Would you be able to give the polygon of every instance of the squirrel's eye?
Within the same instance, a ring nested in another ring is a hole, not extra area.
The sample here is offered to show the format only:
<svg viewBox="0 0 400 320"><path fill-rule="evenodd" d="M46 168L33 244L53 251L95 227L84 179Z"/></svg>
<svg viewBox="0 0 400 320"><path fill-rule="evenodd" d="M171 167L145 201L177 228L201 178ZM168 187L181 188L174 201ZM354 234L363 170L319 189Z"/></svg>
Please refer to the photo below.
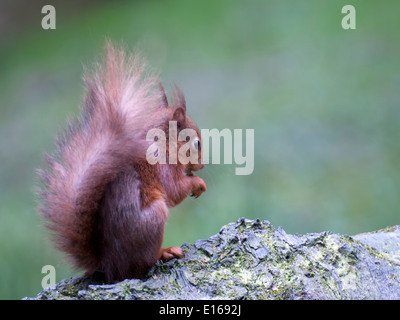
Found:
<svg viewBox="0 0 400 320"><path fill-rule="evenodd" d="M194 145L194 146L198 151L200 148L200 140L197 139L193 141Z"/></svg>

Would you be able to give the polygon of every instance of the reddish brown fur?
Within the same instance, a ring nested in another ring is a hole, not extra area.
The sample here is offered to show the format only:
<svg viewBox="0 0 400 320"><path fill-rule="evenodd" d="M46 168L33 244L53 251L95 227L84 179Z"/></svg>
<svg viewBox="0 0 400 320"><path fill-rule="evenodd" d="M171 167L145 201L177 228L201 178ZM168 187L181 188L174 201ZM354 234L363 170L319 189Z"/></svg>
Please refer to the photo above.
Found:
<svg viewBox="0 0 400 320"><path fill-rule="evenodd" d="M41 194L42 198L41 212L48 220L48 227L53 231L57 247L68 254L74 266L85 270L88 277L97 271L103 271L107 282L142 276L157 259L168 259L183 256L181 248L161 248L169 208L176 205L189 195L197 197L207 189L201 178L192 175L192 171L202 169L202 164L150 165L145 158L146 145L145 136L148 129L155 128L168 129L168 121L177 120L179 129L192 128L200 135L199 130L186 114L186 105L182 92L176 87L173 106L169 107L163 87L157 77L143 77L144 65L136 56L126 58L124 52L116 50L108 43L103 64L94 74L85 77L87 92L80 120L75 125L70 125L63 138L58 141L58 153L54 156L48 156L49 169L40 171L44 184Z"/></svg>

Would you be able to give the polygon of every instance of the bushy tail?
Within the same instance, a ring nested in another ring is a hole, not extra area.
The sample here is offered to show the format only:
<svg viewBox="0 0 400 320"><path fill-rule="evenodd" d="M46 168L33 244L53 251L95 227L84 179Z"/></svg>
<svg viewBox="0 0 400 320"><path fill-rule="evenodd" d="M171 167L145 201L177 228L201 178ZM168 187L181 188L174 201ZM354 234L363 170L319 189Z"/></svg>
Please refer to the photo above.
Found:
<svg viewBox="0 0 400 320"><path fill-rule="evenodd" d="M89 272L94 271L99 267L98 246L95 239L96 214L107 184L113 180L116 175L145 155L144 124L148 123L148 118L162 102L162 94L158 88L158 79L144 76L144 65L137 56L126 57L123 51L117 50L108 42L103 64L97 67L95 72L85 77L87 91L80 119L69 126L64 135L57 141L58 151L53 156L47 156L49 168L39 172L44 184L40 194L42 200L40 210L48 222L48 228L54 232L54 239L58 248L70 256L75 267L84 269Z"/></svg>

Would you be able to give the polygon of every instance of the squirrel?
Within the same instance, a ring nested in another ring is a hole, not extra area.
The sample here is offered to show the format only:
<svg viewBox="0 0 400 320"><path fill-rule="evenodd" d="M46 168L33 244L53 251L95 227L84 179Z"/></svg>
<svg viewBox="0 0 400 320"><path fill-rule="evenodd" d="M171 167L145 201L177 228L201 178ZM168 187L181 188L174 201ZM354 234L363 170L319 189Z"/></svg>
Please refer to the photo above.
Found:
<svg viewBox="0 0 400 320"><path fill-rule="evenodd" d="M42 181L39 211L46 220L46 225L52 232L56 247L67 254L75 269L85 270L83 278L89 278L100 273L106 283L110 283L130 278L142 278L156 261L183 257L183 250L178 247L162 248L168 209L179 204L188 196L198 197L207 190L204 181L192 173L203 168L200 153L198 163L149 164L146 158L146 149L149 143L146 139L146 132L152 128L158 128L168 132L168 123L175 120L178 133L185 128L193 129L197 133L196 150L201 148L201 136L198 128L186 113L186 103L182 91L175 86L170 106L162 83L157 76L152 76L145 72L145 64L137 54L129 54L107 42L102 64L97 64L94 72L84 72L86 91L80 117L70 123L62 136L57 139L57 151L51 155L45 155L49 168L38 171ZM178 151L183 142L178 141ZM167 151L169 142L167 133Z"/></svg>

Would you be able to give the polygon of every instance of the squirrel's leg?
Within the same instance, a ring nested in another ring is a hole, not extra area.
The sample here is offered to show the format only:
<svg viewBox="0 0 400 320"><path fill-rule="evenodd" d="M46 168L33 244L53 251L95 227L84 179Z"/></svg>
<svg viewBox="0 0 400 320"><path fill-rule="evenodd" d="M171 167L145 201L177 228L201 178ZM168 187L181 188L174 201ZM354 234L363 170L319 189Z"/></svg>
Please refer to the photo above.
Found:
<svg viewBox="0 0 400 320"><path fill-rule="evenodd" d="M120 281L129 278L141 278L147 271L160 257L160 252L164 236L164 230L168 213L168 209L164 199L155 196L145 206L141 201L142 197L140 193L140 181L135 170L120 173L116 178L107 188L99 211L99 228L98 233L102 240L99 249L101 257L101 269L105 274L107 282Z"/></svg>
<svg viewBox="0 0 400 320"><path fill-rule="evenodd" d="M158 250L157 260L169 261L173 258L182 258L184 255L182 249L179 247L175 247L161 248L162 243L164 239L164 230L165 224L167 217L167 206L163 200L160 199L155 201L147 208L142 211L142 216L146 216L147 218L151 218L151 216L157 217L156 219L160 225L161 231L152 233L150 230L155 230L152 228L145 228L145 230L148 230L145 236L143 233L142 237L148 236L151 239L159 239L156 241L148 241L148 243L154 242L155 246L153 250Z"/></svg>

